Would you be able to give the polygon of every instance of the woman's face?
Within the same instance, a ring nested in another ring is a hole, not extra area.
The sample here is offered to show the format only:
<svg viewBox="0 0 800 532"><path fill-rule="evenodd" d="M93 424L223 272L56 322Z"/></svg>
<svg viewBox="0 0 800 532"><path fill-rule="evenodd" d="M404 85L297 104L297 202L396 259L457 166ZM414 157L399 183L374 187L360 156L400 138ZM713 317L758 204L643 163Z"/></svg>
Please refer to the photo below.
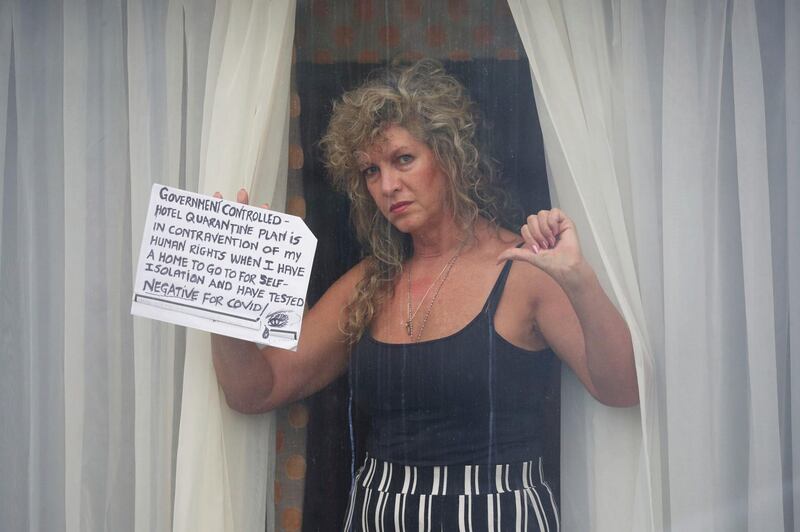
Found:
<svg viewBox="0 0 800 532"><path fill-rule="evenodd" d="M402 126L392 125L384 130L384 142L376 144L360 154L361 174L372 197L382 214L401 232L411 233L435 226L446 215L447 179L433 152L426 143L420 141Z"/></svg>

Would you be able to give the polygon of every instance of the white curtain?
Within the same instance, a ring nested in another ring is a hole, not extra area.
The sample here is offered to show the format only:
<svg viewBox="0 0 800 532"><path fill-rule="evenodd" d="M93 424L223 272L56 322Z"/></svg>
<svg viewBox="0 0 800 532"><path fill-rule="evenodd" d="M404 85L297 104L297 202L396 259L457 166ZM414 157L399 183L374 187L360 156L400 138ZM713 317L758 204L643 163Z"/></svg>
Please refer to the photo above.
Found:
<svg viewBox="0 0 800 532"><path fill-rule="evenodd" d="M793 470L800 470L800 445L791 434L800 428L798 392L790 383L800 377L798 342L800 331L800 259L796 229L800 224L800 104L800 7L797 1L722 0L707 2L660 1L510 0L510 5L529 59L547 155L553 201L575 217L587 254L633 329L642 402L637 412L612 411L593 402L569 375L565 375L562 411L562 507L564 530L678 530L682 531L793 530L800 517Z"/></svg>
<svg viewBox="0 0 800 532"><path fill-rule="evenodd" d="M249 188L256 201L283 204L290 64L294 9L293 0L258 1L84 0L50 1L0 0L0 363L0 527L4 530L168 530L172 529L265 530L267 488L272 486L270 417L244 426L219 397L210 367L207 336L156 322L131 318L129 312L133 272L151 183L159 182L207 193L220 190L230 198L239 187Z"/></svg>
<svg viewBox="0 0 800 532"><path fill-rule="evenodd" d="M199 191L208 194L219 191L231 199L240 187L250 190L255 204L268 201L273 209L282 210L285 204L288 148L290 75L295 9L293 0L271 1L218 2L212 34L203 123ZM208 334L191 329L187 333L187 350L176 487L174 531L218 530L231 532L264 530L266 517L271 529L274 522L273 502L274 468L274 413L257 417L239 415L227 408L213 369Z"/></svg>

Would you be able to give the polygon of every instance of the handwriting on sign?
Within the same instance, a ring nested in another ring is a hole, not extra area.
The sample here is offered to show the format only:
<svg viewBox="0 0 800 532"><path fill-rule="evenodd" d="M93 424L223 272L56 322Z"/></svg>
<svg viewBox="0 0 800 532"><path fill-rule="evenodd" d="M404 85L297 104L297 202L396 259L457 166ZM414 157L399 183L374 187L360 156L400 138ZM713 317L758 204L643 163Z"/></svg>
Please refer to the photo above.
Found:
<svg viewBox="0 0 800 532"><path fill-rule="evenodd" d="M140 252L132 309L134 314L228 335L290 348L295 346L299 335L310 271L317 240L299 218L201 195L161 185L154 185Z"/></svg>

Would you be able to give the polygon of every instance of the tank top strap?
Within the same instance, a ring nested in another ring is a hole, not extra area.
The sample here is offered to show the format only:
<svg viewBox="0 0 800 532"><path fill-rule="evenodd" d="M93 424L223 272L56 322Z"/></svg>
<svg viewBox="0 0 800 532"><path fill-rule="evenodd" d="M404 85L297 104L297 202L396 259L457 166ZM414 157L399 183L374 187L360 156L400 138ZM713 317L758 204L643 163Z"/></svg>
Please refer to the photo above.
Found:
<svg viewBox="0 0 800 532"><path fill-rule="evenodd" d="M512 265L514 261L512 260L507 260L492 289L482 310L482 312L489 312L489 315L493 317L495 311L501 297ZM515 246L518 248L524 244L524 242Z"/></svg>

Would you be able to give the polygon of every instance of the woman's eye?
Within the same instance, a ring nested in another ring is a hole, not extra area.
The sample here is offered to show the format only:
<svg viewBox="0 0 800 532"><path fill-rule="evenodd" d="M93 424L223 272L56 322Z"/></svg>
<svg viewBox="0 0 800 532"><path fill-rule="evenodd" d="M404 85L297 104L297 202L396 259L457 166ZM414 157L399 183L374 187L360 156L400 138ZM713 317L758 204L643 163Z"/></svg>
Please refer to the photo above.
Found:
<svg viewBox="0 0 800 532"><path fill-rule="evenodd" d="M363 177L368 178L375 176L378 172L378 170L377 166L371 166L364 168L361 172Z"/></svg>
<svg viewBox="0 0 800 532"><path fill-rule="evenodd" d="M398 160L400 164L408 164L414 160L413 156L408 154L403 154L398 157Z"/></svg>

